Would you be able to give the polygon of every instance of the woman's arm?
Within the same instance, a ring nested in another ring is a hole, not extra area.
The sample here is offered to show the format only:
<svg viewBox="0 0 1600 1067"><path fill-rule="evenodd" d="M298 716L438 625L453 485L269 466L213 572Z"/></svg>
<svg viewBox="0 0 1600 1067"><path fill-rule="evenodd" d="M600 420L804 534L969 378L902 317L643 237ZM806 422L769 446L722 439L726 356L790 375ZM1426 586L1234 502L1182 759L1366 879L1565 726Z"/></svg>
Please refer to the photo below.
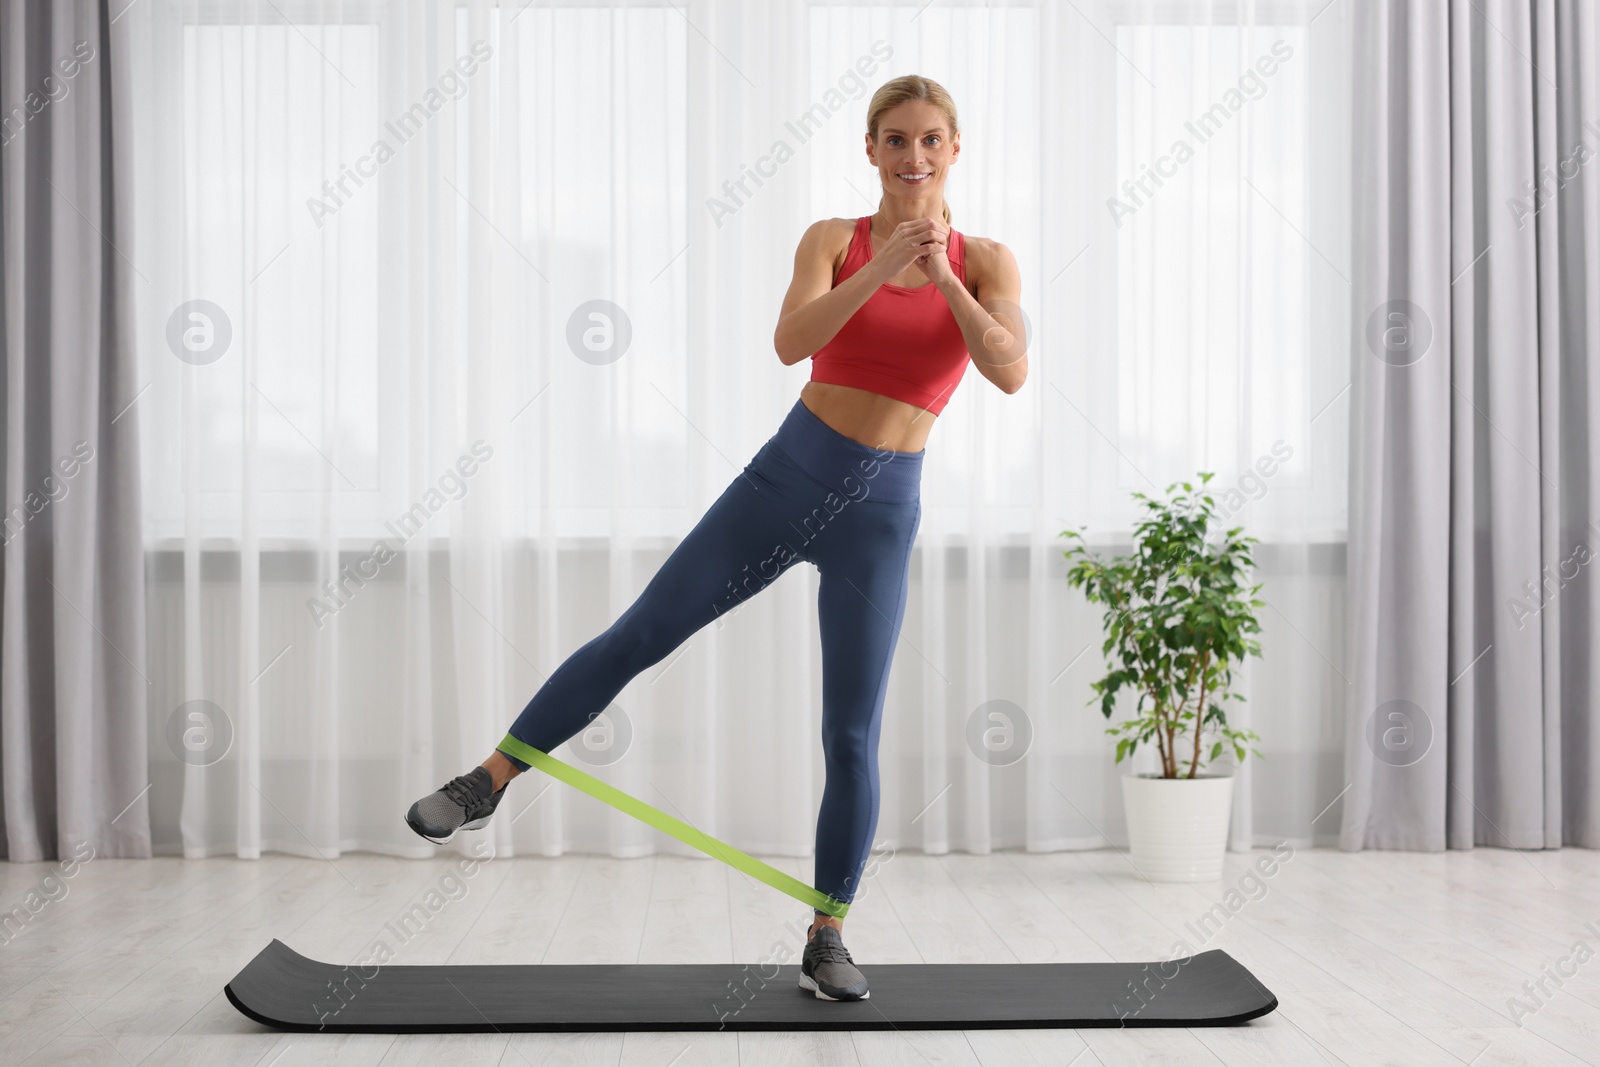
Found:
<svg viewBox="0 0 1600 1067"><path fill-rule="evenodd" d="M831 340L844 325L867 301L886 279L881 274L882 267L876 258L865 264L837 287L833 287L833 265L829 247L829 220L822 220L812 224L801 238L795 256L793 279L784 300L774 335L774 346L783 365L792 365L808 358Z"/></svg>
<svg viewBox="0 0 1600 1067"><path fill-rule="evenodd" d="M1008 395L1022 388L1028 368L1020 309L1020 274L1013 255L1005 245L994 241L968 240L967 249L969 274L975 277L976 297L952 274L938 283L960 327L975 366L989 380Z"/></svg>

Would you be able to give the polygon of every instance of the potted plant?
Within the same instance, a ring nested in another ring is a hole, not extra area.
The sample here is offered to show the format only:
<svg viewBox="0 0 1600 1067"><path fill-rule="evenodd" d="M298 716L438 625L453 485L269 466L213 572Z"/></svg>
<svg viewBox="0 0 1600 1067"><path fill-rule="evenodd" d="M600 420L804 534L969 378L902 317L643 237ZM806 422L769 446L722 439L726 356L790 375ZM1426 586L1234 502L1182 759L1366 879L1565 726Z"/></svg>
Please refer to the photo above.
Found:
<svg viewBox="0 0 1600 1067"><path fill-rule="evenodd" d="M1092 602L1106 604L1104 653L1110 671L1093 685L1104 716L1110 719L1117 694L1127 687L1139 695L1133 718L1105 730L1117 736L1116 763L1132 756L1140 744L1154 741L1160 756L1160 774L1128 774L1121 779L1134 865L1152 880L1196 881L1220 879L1233 791L1233 775L1198 773L1229 744L1240 762L1255 732L1229 728L1223 701L1244 697L1228 692L1233 670L1247 654L1260 655L1259 644L1247 635L1260 632L1252 609L1265 604L1254 596L1262 586L1247 584L1254 565L1250 546L1259 542L1235 527L1213 539L1207 536L1215 519L1213 498L1203 490L1213 474L1201 471L1199 492L1188 482L1169 484L1165 501L1134 492L1149 514L1136 528L1134 554L1102 562L1090 553L1080 530L1061 533L1077 542L1062 553L1071 561L1067 580ZM1210 750L1201 760L1209 736Z"/></svg>

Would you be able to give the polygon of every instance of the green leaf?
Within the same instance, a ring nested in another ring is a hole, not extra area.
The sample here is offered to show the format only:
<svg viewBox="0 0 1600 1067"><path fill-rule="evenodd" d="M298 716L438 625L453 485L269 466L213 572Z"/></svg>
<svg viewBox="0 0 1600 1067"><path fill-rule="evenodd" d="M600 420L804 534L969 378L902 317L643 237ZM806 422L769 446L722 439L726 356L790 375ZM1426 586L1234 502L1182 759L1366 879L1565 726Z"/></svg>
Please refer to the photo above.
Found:
<svg viewBox="0 0 1600 1067"><path fill-rule="evenodd" d="M1165 729L1212 728L1229 741L1211 740L1213 760L1228 742L1241 749L1245 733L1227 728L1226 701L1243 697L1230 691L1233 668L1248 655L1261 655L1260 644L1246 636L1262 630L1252 610L1269 606L1255 595L1266 583L1250 583L1253 562L1248 546L1260 542L1235 525L1218 536L1214 497L1203 491L1215 473L1201 470L1197 482L1179 479L1167 484L1163 500L1133 491L1144 517L1135 524L1132 553L1101 559L1088 554L1084 538L1073 533L1069 578L1089 601L1104 604L1102 653L1109 673L1095 688L1105 719L1113 719L1115 698L1124 686L1133 691L1133 714L1117 733L1127 745L1118 749L1122 759Z"/></svg>

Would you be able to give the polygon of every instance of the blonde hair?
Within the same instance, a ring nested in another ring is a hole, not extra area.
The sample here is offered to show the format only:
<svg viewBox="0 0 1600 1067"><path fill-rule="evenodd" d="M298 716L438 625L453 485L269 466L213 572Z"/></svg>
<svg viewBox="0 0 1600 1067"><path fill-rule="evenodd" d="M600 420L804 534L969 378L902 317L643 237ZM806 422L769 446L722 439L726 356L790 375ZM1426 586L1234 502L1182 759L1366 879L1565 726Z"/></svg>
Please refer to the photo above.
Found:
<svg viewBox="0 0 1600 1067"><path fill-rule="evenodd" d="M924 100L941 109L946 116L952 137L959 132L955 105L950 95L941 84L925 77L913 74L898 77L883 84L874 94L869 105L867 117L867 133L876 145L878 138L878 128L883 115L887 110L911 100ZM948 226L951 221L950 209L947 201L943 208L944 220ZM878 208L882 208L882 197Z"/></svg>

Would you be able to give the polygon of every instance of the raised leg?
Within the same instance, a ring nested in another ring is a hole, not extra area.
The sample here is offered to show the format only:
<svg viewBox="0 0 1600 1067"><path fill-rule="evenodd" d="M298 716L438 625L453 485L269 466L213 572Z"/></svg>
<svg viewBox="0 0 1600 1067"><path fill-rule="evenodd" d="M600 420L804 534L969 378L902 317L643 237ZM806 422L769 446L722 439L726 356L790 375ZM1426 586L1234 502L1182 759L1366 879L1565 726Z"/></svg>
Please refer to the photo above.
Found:
<svg viewBox="0 0 1600 1067"><path fill-rule="evenodd" d="M548 753L598 716L639 672L660 661L702 627L764 589L802 557L790 544L795 540L782 495L764 476L761 454L732 482L654 575L634 603L605 630L570 655L535 693L508 732L525 743ZM513 766L525 771L528 765L512 757L505 757Z"/></svg>

